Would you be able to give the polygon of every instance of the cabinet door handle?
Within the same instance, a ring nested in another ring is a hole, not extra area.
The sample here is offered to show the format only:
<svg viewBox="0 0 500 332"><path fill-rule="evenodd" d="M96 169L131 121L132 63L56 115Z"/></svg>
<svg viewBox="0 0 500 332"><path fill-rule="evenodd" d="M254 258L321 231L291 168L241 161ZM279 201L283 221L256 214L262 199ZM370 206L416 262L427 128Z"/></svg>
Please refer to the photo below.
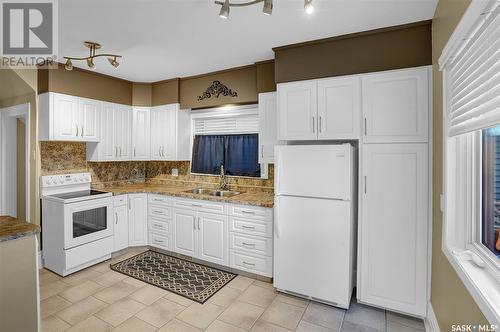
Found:
<svg viewBox="0 0 500 332"><path fill-rule="evenodd" d="M367 119L365 116L364 121L364 135L367 136Z"/></svg>
<svg viewBox="0 0 500 332"><path fill-rule="evenodd" d="M79 134L79 126L76 124L75 123L76 129L76 135L78 138Z"/></svg>
<svg viewBox="0 0 500 332"><path fill-rule="evenodd" d="M81 137L84 137L84 128L82 124L81 129Z"/></svg>
<svg viewBox="0 0 500 332"><path fill-rule="evenodd" d="M313 115L312 120L312 125L313 133L315 133L315 118Z"/></svg>
<svg viewBox="0 0 500 332"><path fill-rule="evenodd" d="M198 217L198 230L200 230L201 229L200 224L200 217Z"/></svg>
<svg viewBox="0 0 500 332"><path fill-rule="evenodd" d="M128 199L128 205L129 211L131 208L131 201L129 197Z"/></svg>
<svg viewBox="0 0 500 332"><path fill-rule="evenodd" d="M196 219L197 218L193 219L193 229L196 230Z"/></svg>
<svg viewBox="0 0 500 332"><path fill-rule="evenodd" d="M241 262L246 265L252 266L256 266L255 265L254 263L249 263L245 261Z"/></svg>
<svg viewBox="0 0 500 332"><path fill-rule="evenodd" d="M247 229L254 230L255 228L256 227L243 225L241 227L245 229Z"/></svg>
<svg viewBox="0 0 500 332"><path fill-rule="evenodd" d="M136 157L136 147L134 147L133 150L134 157Z"/></svg>
<svg viewBox="0 0 500 332"><path fill-rule="evenodd" d="M364 176L364 192L366 195L367 191L367 176Z"/></svg>
<svg viewBox="0 0 500 332"><path fill-rule="evenodd" d="M119 155L121 158L122 154L122 148L120 145L119 150Z"/></svg>
<svg viewBox="0 0 500 332"><path fill-rule="evenodd" d="M264 158L264 145L261 145L261 157Z"/></svg>
<svg viewBox="0 0 500 332"><path fill-rule="evenodd" d="M115 146L115 157L119 156L118 155L118 148L119 147Z"/></svg>
<svg viewBox="0 0 500 332"><path fill-rule="evenodd" d="M247 247L254 248L255 248L255 244L250 244L243 242L242 241L242 245Z"/></svg>
<svg viewBox="0 0 500 332"><path fill-rule="evenodd" d="M319 116L319 133L322 133L322 118L323 117Z"/></svg>
<svg viewBox="0 0 500 332"><path fill-rule="evenodd" d="M118 222L118 215L116 211L115 213L115 224L119 223Z"/></svg>

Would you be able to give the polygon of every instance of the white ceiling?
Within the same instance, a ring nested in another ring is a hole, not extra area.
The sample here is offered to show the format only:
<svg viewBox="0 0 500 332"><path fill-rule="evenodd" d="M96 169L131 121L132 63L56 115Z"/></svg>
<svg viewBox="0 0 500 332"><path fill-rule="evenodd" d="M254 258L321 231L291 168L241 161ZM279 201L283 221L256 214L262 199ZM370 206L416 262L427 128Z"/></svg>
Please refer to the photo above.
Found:
<svg viewBox="0 0 500 332"><path fill-rule="evenodd" d="M205 73L235 67L273 58L272 48L289 44L429 19L433 17L437 0L314 0L315 12L310 16L303 11L303 0L274 0L273 16L262 15L262 4L239 8L232 7L229 19L225 20L218 18L219 7L211 0L130 0L126 1L112 0L59 0L59 56L80 56L88 53L81 42L88 40L103 43L102 52L111 52L123 55L120 67L113 69L104 57L96 61L95 71L137 82L150 82ZM75 66L86 68L86 64L74 62Z"/></svg>

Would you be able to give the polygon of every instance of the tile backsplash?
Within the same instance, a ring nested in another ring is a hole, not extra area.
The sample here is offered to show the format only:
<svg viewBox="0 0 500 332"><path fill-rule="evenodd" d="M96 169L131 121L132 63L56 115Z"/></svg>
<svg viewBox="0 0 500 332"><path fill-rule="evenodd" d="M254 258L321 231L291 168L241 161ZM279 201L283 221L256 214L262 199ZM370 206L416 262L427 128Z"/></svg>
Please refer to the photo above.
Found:
<svg viewBox="0 0 500 332"><path fill-rule="evenodd" d="M91 172L94 186L137 182L174 183L205 186L216 186L219 180L217 176L190 174L190 161L134 161L112 162L86 162L86 143L74 142L40 142L41 162L41 175L83 172ZM269 179L238 177L228 177L229 187L247 190L266 191L272 191L274 187L274 170L273 165L269 165ZM179 176L172 176L171 172L174 168L178 169Z"/></svg>

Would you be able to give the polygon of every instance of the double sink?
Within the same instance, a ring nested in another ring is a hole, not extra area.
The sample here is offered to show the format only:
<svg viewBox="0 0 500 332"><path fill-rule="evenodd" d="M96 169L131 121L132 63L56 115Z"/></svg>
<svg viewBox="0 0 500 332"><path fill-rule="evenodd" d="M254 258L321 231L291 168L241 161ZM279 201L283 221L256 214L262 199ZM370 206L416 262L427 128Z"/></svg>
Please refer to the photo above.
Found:
<svg viewBox="0 0 500 332"><path fill-rule="evenodd" d="M200 188L189 190L184 192L189 193L200 195L206 195L218 197L230 197L235 196L240 194L240 192L225 190L219 190Z"/></svg>

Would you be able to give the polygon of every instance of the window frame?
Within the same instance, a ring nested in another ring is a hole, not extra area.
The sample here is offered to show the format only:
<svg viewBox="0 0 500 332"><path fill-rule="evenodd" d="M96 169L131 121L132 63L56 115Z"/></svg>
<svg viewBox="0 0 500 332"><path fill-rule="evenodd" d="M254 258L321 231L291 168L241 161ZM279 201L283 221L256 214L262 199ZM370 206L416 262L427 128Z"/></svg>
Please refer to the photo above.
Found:
<svg viewBox="0 0 500 332"><path fill-rule="evenodd" d="M445 66L443 70L443 188L442 206L443 218L442 250L463 283L476 302L487 319L493 324L500 324L500 295L499 291L500 277L500 264L498 259L480 242L482 181L482 145L481 130L455 136L449 137L449 108L450 86L448 76L449 72Z"/></svg>
<svg viewBox="0 0 500 332"><path fill-rule="evenodd" d="M189 174L196 176L207 176L218 177L221 175L200 173L195 173L191 171L192 161L192 155L195 132L195 119L212 118L226 118L242 116L255 115L259 116L259 104L248 104L250 105L227 106L191 111L191 126L190 147L190 163ZM259 180L267 180L269 177L269 165L266 163L260 163L261 172L260 177L225 175L229 178L239 178ZM233 133L236 134L249 134L249 131L244 133ZM219 133L222 135L228 135L228 133ZM259 134L258 129L255 134Z"/></svg>

